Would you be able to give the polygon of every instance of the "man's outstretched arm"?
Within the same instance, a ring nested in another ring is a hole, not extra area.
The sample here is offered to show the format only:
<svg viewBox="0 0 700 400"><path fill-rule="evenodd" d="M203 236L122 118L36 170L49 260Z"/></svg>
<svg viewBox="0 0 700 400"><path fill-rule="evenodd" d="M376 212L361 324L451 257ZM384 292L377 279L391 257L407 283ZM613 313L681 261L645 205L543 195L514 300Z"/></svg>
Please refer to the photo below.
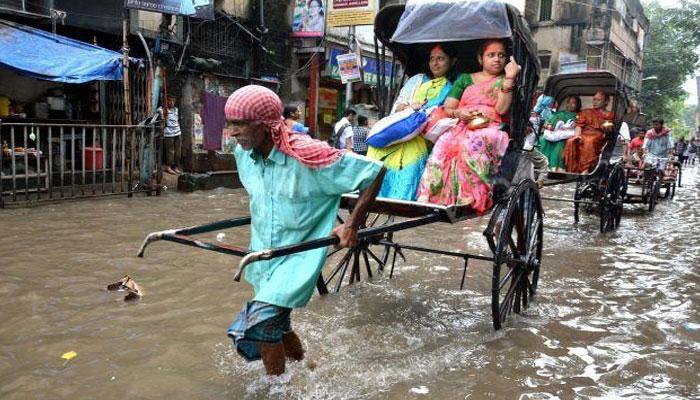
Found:
<svg viewBox="0 0 700 400"><path fill-rule="evenodd" d="M338 226L333 229L332 234L338 236L340 240L338 247L342 248L355 246L357 243L357 235L359 227L363 220L367 208L375 199L381 186L386 170L383 166L378 175L368 188L362 191L359 196L358 200L349 218L345 223Z"/></svg>

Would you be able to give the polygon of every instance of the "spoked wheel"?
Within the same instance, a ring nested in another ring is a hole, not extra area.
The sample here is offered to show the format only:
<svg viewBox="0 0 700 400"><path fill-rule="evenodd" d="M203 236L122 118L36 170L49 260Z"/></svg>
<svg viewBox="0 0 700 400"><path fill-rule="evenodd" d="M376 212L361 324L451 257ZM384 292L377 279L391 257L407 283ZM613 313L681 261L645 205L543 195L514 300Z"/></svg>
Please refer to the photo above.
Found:
<svg viewBox="0 0 700 400"><path fill-rule="evenodd" d="M676 182L675 180L671 181L665 181L663 187L664 185L665 190L663 195L663 199L671 199L673 198L675 194L675 190Z"/></svg>
<svg viewBox="0 0 700 400"><path fill-rule="evenodd" d="M504 205L496 208L494 218L498 219L495 223L496 229L495 236L497 240L495 244L492 283L492 316L495 329L500 329L507 318L512 313L519 313L528 306L530 299L535 293L538 283L541 260L543 240L543 213L539 193L534 182L528 179L520 182Z"/></svg>
<svg viewBox="0 0 700 400"><path fill-rule="evenodd" d="M622 214L624 197L625 177L624 168L617 164L611 171L607 179L604 192L600 199L599 205L600 221L600 232L603 233L615 230L619 225Z"/></svg>
<svg viewBox="0 0 700 400"><path fill-rule="evenodd" d="M653 181L649 195L648 211L653 212L659 200L660 191L660 187L661 183L659 177L653 177Z"/></svg>
<svg viewBox="0 0 700 400"><path fill-rule="evenodd" d="M580 215L580 205L579 201L581 200L582 196L582 182L578 181L576 185L574 197L574 223L577 224L579 223Z"/></svg>
<svg viewBox="0 0 700 400"><path fill-rule="evenodd" d="M347 274L347 285L361 280L363 265L367 278L373 278L373 268L371 264L375 264L374 273L382 273L387 261L390 245L376 245L378 240L391 241L391 235L382 235L375 237L360 239L355 247L344 249L334 249L330 250L326 259L332 260L330 269L324 268L317 279L317 287L319 294L324 295L332 290L338 293ZM369 213L360 228L376 227L393 222L394 217L380 214ZM342 219L338 215L338 220L342 223Z"/></svg>
<svg viewBox="0 0 700 400"><path fill-rule="evenodd" d="M676 187L677 186L675 181L671 183L671 193L670 198L673 199L675 197Z"/></svg>

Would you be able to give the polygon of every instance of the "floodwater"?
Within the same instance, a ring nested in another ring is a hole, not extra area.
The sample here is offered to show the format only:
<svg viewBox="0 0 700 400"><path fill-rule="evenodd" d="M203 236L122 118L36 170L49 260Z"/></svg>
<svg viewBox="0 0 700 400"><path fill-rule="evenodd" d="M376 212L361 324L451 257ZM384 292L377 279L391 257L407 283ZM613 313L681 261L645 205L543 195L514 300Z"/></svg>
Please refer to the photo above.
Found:
<svg viewBox="0 0 700 400"><path fill-rule="evenodd" d="M232 349L225 331L244 302L252 296L249 285L231 280L237 259L163 241L149 246L144 260L133 256L147 232L246 215L247 199L240 190L219 190L189 194L169 193L157 198L115 198L0 211L0 398L5 399L269 399L589 399L600 398L673 399L700 398L700 280L697 263L700 246L700 180L695 169L688 170L674 200L661 203L652 216L642 209L627 205L619 231L601 236L596 217L584 215L578 227L574 226L570 204L545 203L545 248L539 290L528 310L509 320L502 331L493 331L490 312L490 263L473 262L468 270L466 289L459 291L462 260L406 251L407 261L398 263L394 278L374 277L322 298L316 294L307 307L293 312L293 324L308 350L306 362L288 364L288 372L279 378L264 377L261 362L246 364ZM437 224L397 234L396 241L489 254L481 234L486 218L452 225ZM127 273L143 287L145 295L139 302L123 302L123 294L107 292L105 287ZM226 231L225 243L246 245L247 229ZM547 196L569 196L571 187L545 188ZM69 361L60 357L71 350L78 355ZM216 241L214 233L203 237Z"/></svg>

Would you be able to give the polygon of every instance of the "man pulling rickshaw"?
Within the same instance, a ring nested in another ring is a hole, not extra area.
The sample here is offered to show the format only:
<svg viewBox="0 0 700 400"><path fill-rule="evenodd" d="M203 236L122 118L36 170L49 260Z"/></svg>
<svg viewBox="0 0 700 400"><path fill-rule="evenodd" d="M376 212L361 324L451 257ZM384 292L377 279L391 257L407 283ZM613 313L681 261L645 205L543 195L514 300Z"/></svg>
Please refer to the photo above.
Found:
<svg viewBox="0 0 700 400"><path fill-rule="evenodd" d="M250 198L251 226L250 250L260 250L325 237L332 231L339 237L341 247L353 246L357 240L357 231L367 206L376 196L384 171L380 164L367 158L333 148L324 142L314 140L305 135L293 135L283 120L281 101L275 93L261 86L251 85L235 91L229 98L225 107L226 118L232 126L232 134L238 141L235 154L239 177ZM262 359L267 374L278 375L285 372L286 358L299 361L305 356L301 341L290 325L292 309L305 306L312 296L318 276L326 258L327 247L256 263L246 268L245 279L254 287L255 297L248 302L228 330L238 352L248 361ZM349 220L333 230L341 195L356 190L364 190Z"/></svg>

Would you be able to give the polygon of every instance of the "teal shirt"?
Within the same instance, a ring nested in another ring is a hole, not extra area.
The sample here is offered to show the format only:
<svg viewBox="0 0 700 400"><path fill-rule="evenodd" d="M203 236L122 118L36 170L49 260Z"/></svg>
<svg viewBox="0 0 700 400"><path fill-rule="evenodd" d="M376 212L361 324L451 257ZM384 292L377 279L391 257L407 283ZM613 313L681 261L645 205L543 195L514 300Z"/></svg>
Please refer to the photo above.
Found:
<svg viewBox="0 0 700 400"><path fill-rule="evenodd" d="M236 160L239 178L249 195L251 219L251 234L250 249L256 251L299 243L328 236L334 226L342 194L364 189L370 185L377 176L382 165L374 160L351 153L346 153L335 163L325 168L313 169L305 166L295 159L282 153L275 146L265 161L256 151L246 151L237 145L234 153ZM327 247L277 258L256 262L246 267L245 278L255 289L255 300L283 307L295 308L304 306L312 296L318 276L326 258Z"/></svg>

